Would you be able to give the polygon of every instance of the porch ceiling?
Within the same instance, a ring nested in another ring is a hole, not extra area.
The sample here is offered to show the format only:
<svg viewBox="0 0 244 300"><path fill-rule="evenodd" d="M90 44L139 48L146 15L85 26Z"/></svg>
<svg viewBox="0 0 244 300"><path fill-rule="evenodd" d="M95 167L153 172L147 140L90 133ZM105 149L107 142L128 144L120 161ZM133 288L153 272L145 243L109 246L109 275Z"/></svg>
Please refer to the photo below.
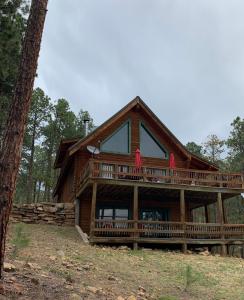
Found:
<svg viewBox="0 0 244 300"><path fill-rule="evenodd" d="M97 199L101 199L105 197L116 200L123 198L133 199L133 186L120 185L112 184L104 184L100 183L97 187ZM139 187L139 200L148 200L152 199L154 200L169 199L173 201L177 201L180 200L180 189L167 189L147 187ZM217 201L217 193L215 192L192 191L186 190L185 193L185 198L192 208L201 206L205 204L209 204L213 203ZM88 198L92 198L92 183L89 183L82 193L82 197L84 196ZM223 193L221 198L225 199L233 197L238 194Z"/></svg>

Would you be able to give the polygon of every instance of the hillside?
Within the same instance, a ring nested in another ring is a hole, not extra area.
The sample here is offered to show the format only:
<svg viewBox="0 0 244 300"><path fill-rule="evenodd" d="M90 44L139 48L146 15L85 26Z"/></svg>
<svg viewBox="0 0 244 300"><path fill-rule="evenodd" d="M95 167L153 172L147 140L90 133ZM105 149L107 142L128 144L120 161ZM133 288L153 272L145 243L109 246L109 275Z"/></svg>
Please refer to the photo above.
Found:
<svg viewBox="0 0 244 300"><path fill-rule="evenodd" d="M24 247L25 242L21 243L19 238L16 239L16 225L11 225L7 248L7 257L6 262L13 264L13 269L5 273L5 296L0 295L0 299L71 299L75 300L82 299L131 299L150 299L173 300L188 299L208 300L232 299L239 300L244 299L244 260L236 258L223 258L218 256L186 255L175 252L168 252L160 250L143 250L135 251L124 248L116 249L107 247L89 246L82 243L75 229L71 227L59 227L44 225L23 225L23 233L18 235L29 237L29 245ZM22 247L13 258L14 244L18 244L18 248Z"/></svg>

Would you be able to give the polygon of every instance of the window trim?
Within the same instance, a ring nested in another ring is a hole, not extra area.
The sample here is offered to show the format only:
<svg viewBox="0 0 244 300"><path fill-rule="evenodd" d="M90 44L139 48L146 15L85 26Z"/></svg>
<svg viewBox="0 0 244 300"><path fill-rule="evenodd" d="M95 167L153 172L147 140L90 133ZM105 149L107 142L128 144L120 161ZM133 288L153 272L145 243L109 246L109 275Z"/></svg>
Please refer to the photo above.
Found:
<svg viewBox="0 0 244 300"><path fill-rule="evenodd" d="M107 203L105 204L101 203L100 205L99 203L96 209L96 219L99 219L99 210L101 209L105 210L103 209L112 209L113 211L112 220L116 220L115 217L115 210L118 209L124 209L128 210L128 218L127 220L130 220L132 215L132 213L130 207L123 204ZM126 218L124 219L126 220Z"/></svg>
<svg viewBox="0 0 244 300"><path fill-rule="evenodd" d="M160 157L146 156L144 156L141 152L141 156L143 157L159 159L165 160L169 160L169 153L167 149L161 143L158 139L152 132L145 124L144 122L140 121L139 124L139 140L140 150L141 148L141 128L142 126L145 130L155 142L161 149L164 153L165 151L165 158Z"/></svg>
<svg viewBox="0 0 244 300"><path fill-rule="evenodd" d="M123 155L131 155L131 119L129 119L124 122L110 135L103 140L100 145L100 151L103 153L111 153ZM111 151L103 150L102 148L104 143L106 142L122 128L126 125L127 123L128 125L128 151L127 153L116 151Z"/></svg>

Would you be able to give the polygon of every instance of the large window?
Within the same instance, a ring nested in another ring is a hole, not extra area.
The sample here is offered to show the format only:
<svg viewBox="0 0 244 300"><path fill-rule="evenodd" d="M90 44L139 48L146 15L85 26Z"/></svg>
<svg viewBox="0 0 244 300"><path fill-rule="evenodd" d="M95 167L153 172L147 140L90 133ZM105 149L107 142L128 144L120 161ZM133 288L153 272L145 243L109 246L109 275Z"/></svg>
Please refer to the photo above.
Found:
<svg viewBox="0 0 244 300"><path fill-rule="evenodd" d="M129 154L130 152L130 123L129 121L124 124L116 131L109 137L101 143L101 151L106 152L114 153Z"/></svg>
<svg viewBox="0 0 244 300"><path fill-rule="evenodd" d="M100 207L98 211L98 218L100 219L117 220L128 220L129 216L129 212L128 208L124 208L106 207Z"/></svg>
<svg viewBox="0 0 244 300"><path fill-rule="evenodd" d="M156 221L168 221L169 219L169 211L168 209L158 208L144 208L146 209L141 209L140 216L141 220Z"/></svg>
<svg viewBox="0 0 244 300"><path fill-rule="evenodd" d="M145 126L145 125L141 123L140 126L140 147L141 155L147 157L151 157L167 159L167 153L159 143L156 139Z"/></svg>

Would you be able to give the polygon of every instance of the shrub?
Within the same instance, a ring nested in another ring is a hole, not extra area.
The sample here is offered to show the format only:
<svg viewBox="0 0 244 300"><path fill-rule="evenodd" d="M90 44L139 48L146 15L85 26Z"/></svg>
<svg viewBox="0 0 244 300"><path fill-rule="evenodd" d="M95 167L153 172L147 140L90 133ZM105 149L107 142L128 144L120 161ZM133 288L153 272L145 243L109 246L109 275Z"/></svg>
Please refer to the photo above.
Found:
<svg viewBox="0 0 244 300"><path fill-rule="evenodd" d="M24 231L24 225L20 223L15 226L15 229L13 238L11 241L11 242L13 245L13 250L12 254L13 258L17 257L20 250L28 246L30 241L28 237L27 237L25 232Z"/></svg>

